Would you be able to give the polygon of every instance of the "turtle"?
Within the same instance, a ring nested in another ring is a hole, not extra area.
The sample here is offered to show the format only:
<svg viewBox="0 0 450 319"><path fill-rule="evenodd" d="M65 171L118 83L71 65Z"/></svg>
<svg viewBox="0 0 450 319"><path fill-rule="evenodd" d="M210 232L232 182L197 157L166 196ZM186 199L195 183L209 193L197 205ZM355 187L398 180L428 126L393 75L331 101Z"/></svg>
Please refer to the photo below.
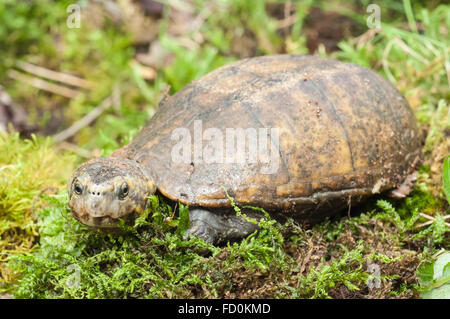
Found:
<svg viewBox="0 0 450 319"><path fill-rule="evenodd" d="M350 204L358 204L372 195L397 189L413 174L420 157L423 141L413 111L404 96L386 79L374 71L357 65L310 55L281 54L248 58L225 65L194 81L173 95L166 94L154 115L130 143L107 156L91 159L77 168L68 182L69 206L75 219L93 228L107 230L117 229L120 219L132 224L135 218L147 208L149 195L157 193L174 203L180 203L189 207L190 225L185 237L196 236L212 244L243 238L259 228L256 224L235 213L234 206L260 208L276 219L291 218L302 222L313 223L344 210ZM263 215L257 210L246 208L247 217L259 219Z"/></svg>

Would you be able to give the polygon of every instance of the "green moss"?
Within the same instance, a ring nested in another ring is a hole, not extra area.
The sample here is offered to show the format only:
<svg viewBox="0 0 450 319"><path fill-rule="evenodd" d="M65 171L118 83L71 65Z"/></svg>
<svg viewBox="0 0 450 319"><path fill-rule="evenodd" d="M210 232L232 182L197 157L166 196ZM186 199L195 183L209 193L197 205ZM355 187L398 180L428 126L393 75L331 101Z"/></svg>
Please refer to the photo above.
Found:
<svg viewBox="0 0 450 319"><path fill-rule="evenodd" d="M263 231L242 241L222 249L209 245L198 239L184 240L182 236L187 226L186 221L187 215L183 213L173 219L172 209L156 196L152 197L151 219L145 219L150 210L140 218L134 227L126 227L127 236L112 236L89 230L74 220L67 208L67 194L65 191L56 196L44 198L54 204L39 211L41 239L38 251L32 255L13 256L10 264L17 270L21 270L22 276L14 295L18 298L111 298L136 297L144 298L181 297L192 297L196 287L203 287L208 290L206 297L217 297L217 291L219 287L227 284L227 273L235 271L243 267L249 271L260 269L278 269L284 265L284 255L278 237L274 239L273 223L263 226ZM216 255L225 250L229 251L229 256L223 263ZM204 252L208 250L211 257L203 257ZM72 285L75 279L77 284Z"/></svg>
<svg viewBox="0 0 450 319"><path fill-rule="evenodd" d="M394 245L391 239L379 239L379 247L374 250L371 243L378 236L383 237L381 229L372 229L384 216L375 212L353 219L321 224L308 232L290 221L284 226L267 218L260 222L262 230L240 241L217 248L197 239L184 240L183 235L188 226L186 207L182 207L180 215L176 217L163 198L151 196L152 207L138 219L133 227L123 225L126 235L114 236L90 230L73 219L67 207L67 194L65 190L57 196L43 196L49 205L39 211L40 242L37 250L32 254L15 255L9 258L9 266L20 273L20 280L10 287L18 298L119 298L224 297L233 294L243 295L246 290L260 291L258 296L300 298L328 298L336 295L336 289L368 293L367 284L371 277L368 266L371 262L397 271L402 262L401 238ZM389 282L402 275L385 271L378 279ZM335 241L330 241L326 238L330 229L341 229ZM389 292L402 296L406 292L404 283L401 288ZM301 265L297 263L305 259L307 272L300 271ZM389 214L395 214L395 210L384 205ZM390 221L386 220L383 227L389 227ZM401 235L393 231L392 236ZM345 242L351 238L354 242Z"/></svg>

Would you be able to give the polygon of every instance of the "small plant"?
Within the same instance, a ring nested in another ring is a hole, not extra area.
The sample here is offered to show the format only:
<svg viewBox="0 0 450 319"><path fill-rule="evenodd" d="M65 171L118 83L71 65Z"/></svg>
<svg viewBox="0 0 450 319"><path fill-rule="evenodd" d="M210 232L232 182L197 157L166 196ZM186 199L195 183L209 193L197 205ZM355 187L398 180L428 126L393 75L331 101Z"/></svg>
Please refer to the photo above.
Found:
<svg viewBox="0 0 450 319"><path fill-rule="evenodd" d="M450 298L450 251L443 249L441 249L419 267L418 272L420 279L420 285L421 297L427 299L446 299ZM450 156L447 156L444 160L442 174L442 181L444 193L448 201L450 202ZM436 224L440 224L441 232L446 232L448 228L442 216L438 215L436 219Z"/></svg>

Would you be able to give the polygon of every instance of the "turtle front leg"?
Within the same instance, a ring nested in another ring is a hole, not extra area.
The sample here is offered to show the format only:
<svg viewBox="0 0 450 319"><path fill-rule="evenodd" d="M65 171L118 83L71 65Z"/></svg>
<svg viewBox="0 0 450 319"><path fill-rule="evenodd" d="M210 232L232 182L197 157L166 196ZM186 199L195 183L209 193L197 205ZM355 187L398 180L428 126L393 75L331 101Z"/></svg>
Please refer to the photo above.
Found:
<svg viewBox="0 0 450 319"><path fill-rule="evenodd" d="M185 237L186 239L192 235L196 236L211 244L215 244L232 240L240 239L247 236L257 230L258 226L245 220L241 217L233 214L225 214L213 213L207 210L201 209L194 209L189 212L190 223L190 227L187 231ZM246 214L249 217L259 220L262 216L258 216Z"/></svg>

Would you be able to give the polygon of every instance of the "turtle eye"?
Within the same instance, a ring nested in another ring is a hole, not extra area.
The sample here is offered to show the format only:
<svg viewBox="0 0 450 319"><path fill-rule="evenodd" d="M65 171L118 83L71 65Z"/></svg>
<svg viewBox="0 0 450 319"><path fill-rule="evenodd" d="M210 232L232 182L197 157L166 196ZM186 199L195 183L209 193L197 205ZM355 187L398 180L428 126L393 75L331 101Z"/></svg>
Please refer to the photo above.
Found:
<svg viewBox="0 0 450 319"><path fill-rule="evenodd" d="M82 187L80 183L79 182L75 182L74 187L74 191L77 195L81 195L82 193Z"/></svg>
<svg viewBox="0 0 450 319"><path fill-rule="evenodd" d="M122 199L124 198L128 195L129 191L129 187L127 183L123 183L120 189L119 197Z"/></svg>

